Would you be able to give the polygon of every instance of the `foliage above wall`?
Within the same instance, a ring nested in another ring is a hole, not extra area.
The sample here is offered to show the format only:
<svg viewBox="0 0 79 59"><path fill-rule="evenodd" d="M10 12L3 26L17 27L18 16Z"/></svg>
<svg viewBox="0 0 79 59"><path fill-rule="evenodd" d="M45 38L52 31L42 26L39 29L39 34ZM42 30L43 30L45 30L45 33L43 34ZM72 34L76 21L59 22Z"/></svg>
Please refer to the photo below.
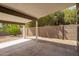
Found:
<svg viewBox="0 0 79 59"><path fill-rule="evenodd" d="M58 25L65 24L63 25L74 24L76 23L76 19L77 11L76 9L66 9L63 11L58 11L54 13L48 15L44 17L41 17L38 21L39 28L41 26L45 26L50 25L48 26ZM33 21L26 24L28 27L35 27L35 21Z"/></svg>
<svg viewBox="0 0 79 59"><path fill-rule="evenodd" d="M64 10L64 15L65 13L64 20L66 24L75 24L76 22L77 11L75 10Z"/></svg>

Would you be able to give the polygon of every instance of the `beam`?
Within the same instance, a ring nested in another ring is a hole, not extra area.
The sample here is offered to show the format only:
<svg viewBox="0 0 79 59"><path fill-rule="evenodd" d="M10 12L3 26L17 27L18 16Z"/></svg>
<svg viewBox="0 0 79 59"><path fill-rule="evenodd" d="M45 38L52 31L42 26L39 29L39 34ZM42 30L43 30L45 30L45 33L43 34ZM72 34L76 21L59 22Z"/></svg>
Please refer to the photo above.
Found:
<svg viewBox="0 0 79 59"><path fill-rule="evenodd" d="M0 20L0 23L4 23L8 24L6 23L11 24L16 24L21 25L25 25L25 23L14 22L10 21L6 21Z"/></svg>
<svg viewBox="0 0 79 59"><path fill-rule="evenodd" d="M19 11L16 11L8 7L6 7L2 5L0 5L0 12L6 13L12 15L24 18L27 19L25 18L32 20L36 20L37 18L27 14L23 13Z"/></svg>

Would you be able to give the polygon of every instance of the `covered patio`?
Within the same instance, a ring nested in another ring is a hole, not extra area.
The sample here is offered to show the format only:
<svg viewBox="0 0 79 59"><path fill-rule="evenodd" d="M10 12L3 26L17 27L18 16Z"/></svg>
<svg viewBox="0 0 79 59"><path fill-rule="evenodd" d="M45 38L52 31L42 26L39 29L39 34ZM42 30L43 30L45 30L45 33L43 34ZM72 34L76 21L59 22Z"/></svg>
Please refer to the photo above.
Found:
<svg viewBox="0 0 79 59"><path fill-rule="evenodd" d="M3 23L9 23L22 25L23 31L22 30L22 35L23 37L21 39L8 42L1 43L0 46L2 46L0 49L0 55L6 55L21 56L28 56L26 55L31 56L49 56L47 55L51 56L55 56L53 55L57 56L61 55L62 57L62 55L66 56L64 55L68 56L68 55L70 56L77 55L77 41L60 40L58 42L58 39L54 39L52 42L50 38L43 38L39 37L38 28L38 19L43 16L50 14L52 11L53 13L59 10L63 10L71 6L77 5L73 3L63 3L61 4L57 3L59 4L53 3L55 4L51 3L47 3L43 4L45 3L41 4L42 3L37 4L33 3L35 4L30 3L28 4L29 3L21 4L23 3L16 4L18 3L13 4L15 3L9 3L11 4L7 3L3 4L5 3L1 4L0 5L0 22ZM30 20L36 21L36 31L35 29L36 36L34 37L27 37L26 34L26 30L25 25L26 23L32 21ZM9 44L11 45L8 45Z"/></svg>

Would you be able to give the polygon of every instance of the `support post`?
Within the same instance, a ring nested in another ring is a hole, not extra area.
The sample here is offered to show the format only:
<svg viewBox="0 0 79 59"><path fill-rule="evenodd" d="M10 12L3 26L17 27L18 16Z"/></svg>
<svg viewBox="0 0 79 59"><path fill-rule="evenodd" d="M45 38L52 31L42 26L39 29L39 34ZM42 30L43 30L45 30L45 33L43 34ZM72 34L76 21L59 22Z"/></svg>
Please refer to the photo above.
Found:
<svg viewBox="0 0 79 59"><path fill-rule="evenodd" d="M64 33L65 35L64 30L64 25L62 25L62 38L64 41Z"/></svg>
<svg viewBox="0 0 79 59"><path fill-rule="evenodd" d="M77 13L76 17L77 16L76 22L77 28L77 47L78 57L79 55L79 25L78 27L79 21L78 22L79 18L78 20L79 10L79 3L76 3Z"/></svg>
<svg viewBox="0 0 79 59"><path fill-rule="evenodd" d="M26 34L24 33L26 33L25 29L26 31L25 26L26 25L21 26L23 27L22 31L23 39L25 39Z"/></svg>
<svg viewBox="0 0 79 59"><path fill-rule="evenodd" d="M36 39L38 39L38 21L36 19Z"/></svg>

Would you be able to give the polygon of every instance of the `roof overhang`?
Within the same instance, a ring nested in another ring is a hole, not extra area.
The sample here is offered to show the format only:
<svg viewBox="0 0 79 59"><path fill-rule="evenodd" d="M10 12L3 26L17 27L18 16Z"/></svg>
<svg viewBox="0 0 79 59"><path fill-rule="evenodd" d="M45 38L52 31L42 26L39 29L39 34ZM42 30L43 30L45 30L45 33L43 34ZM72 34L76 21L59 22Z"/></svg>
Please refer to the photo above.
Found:
<svg viewBox="0 0 79 59"><path fill-rule="evenodd" d="M14 22L14 21L19 23L19 19L20 19L21 23L23 22L23 23L26 23L24 21L21 21L21 19L20 18L22 18L25 19L25 21L29 19L29 20L36 20L36 19L39 19L41 17L45 16L51 13L53 13L59 10L63 10L67 8L75 5L75 3L3 3L3 4L0 4L0 11L4 13L7 13L6 17L4 16L6 18L7 17L7 19L4 19L4 21L7 21L7 20L10 21L12 18L15 18L11 21ZM3 18L2 15L0 15L0 18ZM0 20L3 20L3 19L0 19ZM15 15L16 17L14 17ZM16 19L14 20L14 19ZM9 15L8 14L9 14ZM8 15L8 16L7 15ZM18 20L17 19L18 19ZM17 20L17 21L16 21Z"/></svg>

